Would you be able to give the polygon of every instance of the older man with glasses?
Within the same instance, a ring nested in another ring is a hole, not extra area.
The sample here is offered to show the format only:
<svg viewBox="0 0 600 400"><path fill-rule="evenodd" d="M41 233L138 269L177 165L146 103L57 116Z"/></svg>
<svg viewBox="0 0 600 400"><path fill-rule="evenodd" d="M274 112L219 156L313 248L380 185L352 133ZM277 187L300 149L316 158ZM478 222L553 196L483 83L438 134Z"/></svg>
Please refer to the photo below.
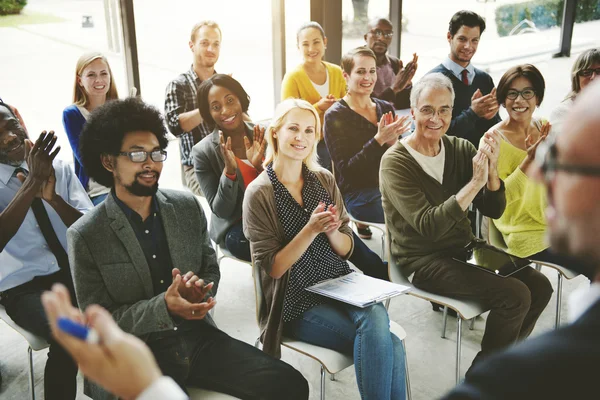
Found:
<svg viewBox="0 0 600 400"><path fill-rule="evenodd" d="M491 357L475 367L464 383L447 395L445 400L494 399L541 399L548 400L598 398L597 369L600 364L600 242L600 137L597 130L600 125L600 112L596 112L600 101L600 83L594 83L582 92L568 116L565 126L569 126L569 135L556 135L556 142L550 138L538 147L535 169L539 180L544 183L548 191L549 205L546 213L549 229L549 238L553 249L578 259L577 271L592 279L591 286L578 289L571 297L570 312L571 324Z"/></svg>
<svg viewBox="0 0 600 400"><path fill-rule="evenodd" d="M526 267L509 277L503 278L463 264L467 257L467 248L477 241L471 231L467 210L471 202L486 216L497 218L502 215L506 204L504 184L498 177L497 166L501 137L495 132L486 133L478 149L464 139L446 135L451 120L454 91L450 79L440 73L425 75L413 88L411 95L411 110L416 126L413 134L399 141L386 152L381 161L380 184L386 224L390 232L391 253L407 278L414 273L412 281L417 288L445 296L476 300L491 309L482 341L481 348L473 363L528 336L551 297L552 287L545 276L531 267Z"/></svg>
<svg viewBox="0 0 600 400"><path fill-rule="evenodd" d="M376 55L376 64L377 80L373 92L373 97L388 101L394 105L395 109L405 109L410 107L410 93L412 85L412 81L418 66L417 62L418 58L415 52L412 60L404 67L402 61L395 57L387 54L388 47L391 43L394 32L392 24L388 19L382 18L371 20L367 27L367 33L363 36L367 45Z"/></svg>

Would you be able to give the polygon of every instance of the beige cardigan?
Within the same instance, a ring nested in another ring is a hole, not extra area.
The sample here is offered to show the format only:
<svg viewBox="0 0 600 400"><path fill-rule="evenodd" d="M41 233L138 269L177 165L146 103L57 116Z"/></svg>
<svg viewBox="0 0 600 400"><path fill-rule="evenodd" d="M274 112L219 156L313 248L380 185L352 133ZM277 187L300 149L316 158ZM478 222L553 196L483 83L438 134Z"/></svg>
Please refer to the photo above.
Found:
<svg viewBox="0 0 600 400"><path fill-rule="evenodd" d="M261 278L265 307L260 311L259 320L263 350L268 354L277 358L281 357L281 350L280 346L283 330L283 308L285 295L289 278L289 270L279 279L274 279L269 275L275 256L287 243L283 227L278 218L273 187L265 170L246 189L243 204L243 232L250 242L253 262L258 266L261 273ZM339 231L347 235L352 239L352 231L349 225L349 218L346 212L341 194L335 183L335 179L331 173L323 168L317 171L313 171L331 198L334 204L339 207L341 224ZM344 259L348 260L355 246L352 241L352 247Z"/></svg>

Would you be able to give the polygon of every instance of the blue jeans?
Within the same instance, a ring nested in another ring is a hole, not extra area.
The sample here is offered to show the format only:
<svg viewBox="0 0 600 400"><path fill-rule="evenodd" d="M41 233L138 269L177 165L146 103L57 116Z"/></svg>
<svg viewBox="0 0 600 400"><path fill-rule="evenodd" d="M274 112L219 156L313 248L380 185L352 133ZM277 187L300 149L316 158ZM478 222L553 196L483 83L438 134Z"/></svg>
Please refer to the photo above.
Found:
<svg viewBox="0 0 600 400"><path fill-rule="evenodd" d="M285 331L287 335L308 343L327 348L353 356L358 386L362 399L375 400L406 399L406 385L405 354L403 344L395 335L390 332L388 314L383 304L377 304L363 309L343 303L332 302L317 306L303 313L302 317L285 324Z"/></svg>
<svg viewBox="0 0 600 400"><path fill-rule="evenodd" d="M243 233L243 227L241 221L236 224L230 227L225 236L224 241L226 249L235 257L242 260L247 261L251 261L250 245L248 240Z"/></svg>
<svg viewBox="0 0 600 400"><path fill-rule="evenodd" d="M378 188L368 188L350 192L344 195L344 201L347 209L353 218L363 221L377 223L383 223L385 222L381 199L381 194Z"/></svg>

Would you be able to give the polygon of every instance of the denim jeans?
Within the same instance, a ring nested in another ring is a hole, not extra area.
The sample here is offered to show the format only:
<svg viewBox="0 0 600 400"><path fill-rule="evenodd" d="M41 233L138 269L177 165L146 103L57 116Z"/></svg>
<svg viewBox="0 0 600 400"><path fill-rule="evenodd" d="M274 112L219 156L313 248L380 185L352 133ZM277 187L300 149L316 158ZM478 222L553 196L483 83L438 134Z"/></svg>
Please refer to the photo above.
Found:
<svg viewBox="0 0 600 400"><path fill-rule="evenodd" d="M155 337L146 341L164 375L170 376L185 390L186 386L197 387L228 394L237 398L252 400L279 400L284 399L303 400L308 399L309 390L307 381L298 371L281 360L277 360L251 345L232 338L222 331L202 320L200 321L187 321L181 324L176 334L169 332L151 334Z"/></svg>
<svg viewBox="0 0 600 400"><path fill-rule="evenodd" d="M344 201L347 209L353 218L363 221L377 223L383 223L385 222L381 199L381 194L378 188L371 188L367 189L363 189L347 193L344 196Z"/></svg>
<svg viewBox="0 0 600 400"><path fill-rule="evenodd" d="M50 289L54 283L60 282L69 288L72 301L76 301L73 286L70 274L60 271L51 275L37 277L33 280L4 292L2 297L2 301L7 313L15 323L24 329L36 335L44 338L50 345L44 375L44 391L46 400L75 400L77 389L76 379L78 366L67 352L52 338L49 324L41 302L41 296L43 292Z"/></svg>
<svg viewBox="0 0 600 400"><path fill-rule="evenodd" d="M388 268L387 263L382 261L382 259L375 253L353 232L354 245L354 249L349 261L366 275L383 280L389 281Z"/></svg>
<svg viewBox="0 0 600 400"><path fill-rule="evenodd" d="M247 261L251 261L250 245L248 240L245 236L243 232L242 222L240 220L238 223L230 227L225 236L224 240L226 249L235 257L239 259Z"/></svg>
<svg viewBox="0 0 600 400"><path fill-rule="evenodd" d="M301 317L285 324L285 334L308 343L327 348L353 356L358 386L362 400L402 400L406 398L406 385L405 354L403 344L400 339L390 332L388 315L383 304L377 304L363 309L343 303L333 302L317 306L303 313Z"/></svg>

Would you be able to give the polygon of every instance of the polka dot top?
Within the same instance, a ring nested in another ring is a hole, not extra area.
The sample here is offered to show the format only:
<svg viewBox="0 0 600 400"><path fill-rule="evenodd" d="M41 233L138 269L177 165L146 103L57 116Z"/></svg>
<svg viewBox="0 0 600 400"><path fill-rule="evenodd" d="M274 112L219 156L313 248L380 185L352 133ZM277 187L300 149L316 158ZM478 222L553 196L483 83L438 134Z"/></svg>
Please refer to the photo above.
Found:
<svg viewBox="0 0 600 400"><path fill-rule="evenodd" d="M320 233L304 253L291 267L289 281L284 301L283 316L283 321L288 322L300 317L304 312L315 306L325 302L325 298L304 289L324 280L345 275L352 272L346 261L334 252L325 233ZM304 185L301 193L304 207L300 206L282 183L278 180L271 163L266 170L274 189L274 195L278 218L283 226L287 244L303 229L308 222L312 213L320 201L329 206L333 204L329 195L315 174L304 165L302 171L304 179Z"/></svg>

